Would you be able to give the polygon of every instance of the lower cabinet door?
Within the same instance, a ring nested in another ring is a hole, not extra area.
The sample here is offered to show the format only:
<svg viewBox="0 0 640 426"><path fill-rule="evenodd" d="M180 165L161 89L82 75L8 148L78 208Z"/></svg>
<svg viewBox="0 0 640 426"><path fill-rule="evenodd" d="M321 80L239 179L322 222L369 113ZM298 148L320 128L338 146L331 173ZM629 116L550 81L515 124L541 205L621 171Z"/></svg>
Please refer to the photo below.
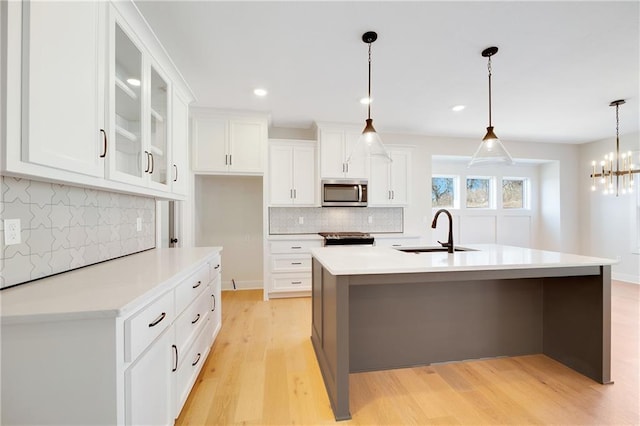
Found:
<svg viewBox="0 0 640 426"><path fill-rule="evenodd" d="M173 340L172 336L173 328L171 327L160 336L127 370L125 374L125 417L127 425L172 425L174 420L172 411L173 403L171 375L174 361L174 357L172 345Z"/></svg>
<svg viewBox="0 0 640 426"><path fill-rule="evenodd" d="M210 346L211 332L208 326L205 326L198 337L193 343L191 347L187 349L181 357L176 374L176 404L175 417L179 415L182 408L209 353ZM209 322L209 316L204 320Z"/></svg>

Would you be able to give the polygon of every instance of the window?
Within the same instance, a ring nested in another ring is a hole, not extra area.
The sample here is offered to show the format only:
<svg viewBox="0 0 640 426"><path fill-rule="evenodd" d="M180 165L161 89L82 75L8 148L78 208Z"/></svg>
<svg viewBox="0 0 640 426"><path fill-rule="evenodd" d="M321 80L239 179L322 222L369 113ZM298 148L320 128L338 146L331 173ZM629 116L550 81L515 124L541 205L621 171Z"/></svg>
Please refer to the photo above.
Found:
<svg viewBox="0 0 640 426"><path fill-rule="evenodd" d="M521 209L527 207L526 201L527 201L526 193L527 189L527 180L523 178L503 178L502 183L502 207L505 209Z"/></svg>
<svg viewBox="0 0 640 426"><path fill-rule="evenodd" d="M432 176L432 208L454 208L456 204L455 177L439 176Z"/></svg>
<svg viewBox="0 0 640 426"><path fill-rule="evenodd" d="M483 177L471 177L466 179L466 208L491 208L491 178Z"/></svg>

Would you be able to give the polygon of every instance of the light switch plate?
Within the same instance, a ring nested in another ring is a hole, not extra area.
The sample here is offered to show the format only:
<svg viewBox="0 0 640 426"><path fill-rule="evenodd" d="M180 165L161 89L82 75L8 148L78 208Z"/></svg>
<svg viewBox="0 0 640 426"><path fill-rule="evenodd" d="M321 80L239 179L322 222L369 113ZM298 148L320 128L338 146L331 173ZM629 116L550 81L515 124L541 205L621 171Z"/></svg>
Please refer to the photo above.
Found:
<svg viewBox="0 0 640 426"><path fill-rule="evenodd" d="M4 219L4 233L5 245L13 245L21 243L21 226L20 219Z"/></svg>

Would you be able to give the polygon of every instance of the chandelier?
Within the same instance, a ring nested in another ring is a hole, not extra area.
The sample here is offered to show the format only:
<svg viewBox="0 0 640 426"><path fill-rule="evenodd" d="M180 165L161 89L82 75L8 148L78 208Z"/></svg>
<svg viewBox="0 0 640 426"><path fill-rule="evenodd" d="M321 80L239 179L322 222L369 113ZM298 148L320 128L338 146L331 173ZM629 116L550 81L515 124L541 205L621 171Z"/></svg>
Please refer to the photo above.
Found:
<svg viewBox="0 0 640 426"><path fill-rule="evenodd" d="M595 192L599 185L602 189L603 194L614 194L618 197L621 192L623 194L632 193L634 188L634 174L640 173L640 169L635 169L633 162L632 152L630 151L620 154L619 137L619 106L625 104L625 100L611 101L610 106L616 106L616 149L615 154L612 152L604 156L604 159L598 163L592 160L592 172L590 176L592 181L591 190Z"/></svg>

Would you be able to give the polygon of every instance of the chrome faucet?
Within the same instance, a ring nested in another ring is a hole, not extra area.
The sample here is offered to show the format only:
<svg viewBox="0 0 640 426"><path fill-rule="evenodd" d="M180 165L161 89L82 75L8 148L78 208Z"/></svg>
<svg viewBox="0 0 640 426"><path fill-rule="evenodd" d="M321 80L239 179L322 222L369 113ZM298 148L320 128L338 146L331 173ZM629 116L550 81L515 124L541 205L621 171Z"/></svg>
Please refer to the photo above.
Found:
<svg viewBox="0 0 640 426"><path fill-rule="evenodd" d="M438 241L443 247L447 247L447 253L454 253L453 234L453 230L452 223L453 221L452 216L448 210L444 209L441 209L436 212L432 222L431 228L436 229L437 220L439 215L444 212L448 216L449 222L449 230L448 239L447 243L445 243Z"/></svg>

